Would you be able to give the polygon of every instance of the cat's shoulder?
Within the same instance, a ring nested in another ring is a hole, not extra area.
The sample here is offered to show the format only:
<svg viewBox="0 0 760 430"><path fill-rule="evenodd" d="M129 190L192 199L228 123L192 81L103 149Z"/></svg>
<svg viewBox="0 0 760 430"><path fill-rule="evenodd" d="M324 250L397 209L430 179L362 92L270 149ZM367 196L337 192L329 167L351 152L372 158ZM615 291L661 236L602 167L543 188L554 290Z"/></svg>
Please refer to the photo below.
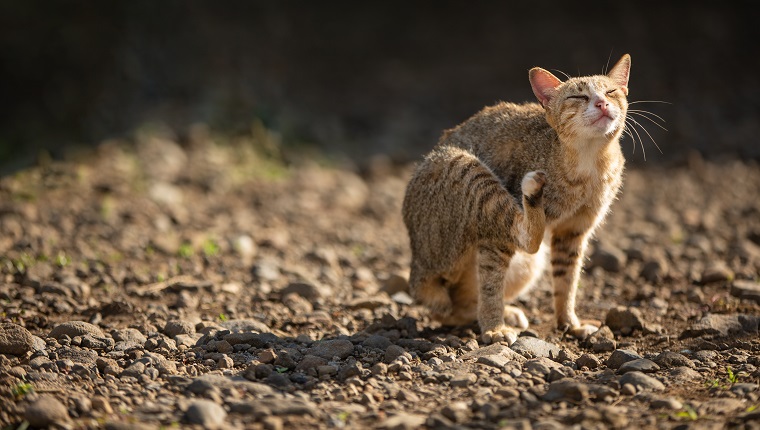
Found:
<svg viewBox="0 0 760 430"><path fill-rule="evenodd" d="M497 116L526 117L544 116L544 110L540 104L533 102L515 103L502 101L486 107L481 110L480 114L487 116L493 115Z"/></svg>

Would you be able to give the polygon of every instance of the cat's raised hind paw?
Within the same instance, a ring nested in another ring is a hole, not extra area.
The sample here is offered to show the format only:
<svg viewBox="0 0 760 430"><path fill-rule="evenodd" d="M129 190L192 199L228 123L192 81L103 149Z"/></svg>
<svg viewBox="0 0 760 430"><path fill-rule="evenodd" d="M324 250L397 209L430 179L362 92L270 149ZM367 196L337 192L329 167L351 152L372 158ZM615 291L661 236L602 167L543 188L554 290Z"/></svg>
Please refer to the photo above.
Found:
<svg viewBox="0 0 760 430"><path fill-rule="evenodd" d="M545 172L541 171L533 171L526 174L523 179L521 183L521 188L522 192L526 197L531 198L537 197L541 195L543 190L544 185L546 181L546 176Z"/></svg>
<svg viewBox="0 0 760 430"><path fill-rule="evenodd" d="M496 343L501 342L505 342L510 345L516 341L518 336L518 332L515 328L503 325L494 329L484 331L481 336L483 343L488 344Z"/></svg>

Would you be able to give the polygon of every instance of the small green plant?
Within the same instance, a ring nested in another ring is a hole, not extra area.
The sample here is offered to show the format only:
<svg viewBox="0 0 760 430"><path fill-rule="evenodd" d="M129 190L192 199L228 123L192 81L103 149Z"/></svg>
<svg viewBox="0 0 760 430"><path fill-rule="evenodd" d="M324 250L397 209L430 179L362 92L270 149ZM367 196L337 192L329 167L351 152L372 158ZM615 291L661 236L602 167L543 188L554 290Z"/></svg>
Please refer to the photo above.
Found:
<svg viewBox="0 0 760 430"><path fill-rule="evenodd" d="M225 322L228 321L229 318L223 313L220 313L218 316L221 322Z"/></svg>
<svg viewBox="0 0 760 430"><path fill-rule="evenodd" d="M60 251L56 257L55 263L60 267L64 267L67 265L71 263L71 258L67 257L65 253L61 252Z"/></svg>
<svg viewBox="0 0 760 430"><path fill-rule="evenodd" d="M693 421L697 420L699 418L697 412L689 405L684 405L684 410L677 412L676 415L677 418L686 419Z"/></svg>
<svg viewBox="0 0 760 430"><path fill-rule="evenodd" d="M279 366L275 366L275 370L276 372L281 374L287 372L288 370L288 368L287 367Z"/></svg>
<svg viewBox="0 0 760 430"><path fill-rule="evenodd" d="M726 366L727 377L728 381L732 384L736 384L738 381L739 375L733 372L732 368L730 366Z"/></svg>
<svg viewBox="0 0 760 430"><path fill-rule="evenodd" d="M188 258L192 257L194 253L192 245L186 242L181 245L180 246L178 250L178 255L183 258Z"/></svg>
<svg viewBox="0 0 760 430"><path fill-rule="evenodd" d="M15 398L19 399L32 392L35 392L33 387L30 383L24 382L18 384L12 388L12 393Z"/></svg>
<svg viewBox="0 0 760 430"><path fill-rule="evenodd" d="M349 417L350 413L347 411L342 411L337 414L337 419L344 423L346 423Z"/></svg>
<svg viewBox="0 0 760 430"><path fill-rule="evenodd" d="M217 243L212 239L206 239L203 244L202 247L203 252L206 257L211 257L215 256L219 253L220 249Z"/></svg>

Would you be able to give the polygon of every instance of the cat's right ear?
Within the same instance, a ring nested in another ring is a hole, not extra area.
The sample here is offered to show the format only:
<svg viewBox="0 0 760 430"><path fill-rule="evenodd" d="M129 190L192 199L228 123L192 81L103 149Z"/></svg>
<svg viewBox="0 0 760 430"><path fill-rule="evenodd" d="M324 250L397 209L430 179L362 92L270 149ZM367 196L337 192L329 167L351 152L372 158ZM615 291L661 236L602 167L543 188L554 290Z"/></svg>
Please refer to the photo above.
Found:
<svg viewBox="0 0 760 430"><path fill-rule="evenodd" d="M537 66L529 70L529 78L533 92L541 104L546 107L550 101L557 93L557 88L562 82L550 72Z"/></svg>

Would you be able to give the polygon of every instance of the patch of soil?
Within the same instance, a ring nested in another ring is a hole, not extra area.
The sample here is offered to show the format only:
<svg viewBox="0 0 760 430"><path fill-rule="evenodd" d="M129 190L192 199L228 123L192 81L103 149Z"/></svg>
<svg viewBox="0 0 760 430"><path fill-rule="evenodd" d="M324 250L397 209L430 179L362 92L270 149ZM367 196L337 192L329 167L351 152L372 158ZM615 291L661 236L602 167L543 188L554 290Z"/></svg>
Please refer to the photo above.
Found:
<svg viewBox="0 0 760 430"><path fill-rule="evenodd" d="M183 146L161 136L143 136L135 145L103 144L91 158L34 168L0 179L0 424L6 428L35 427L130 429L199 428L279 429L284 428L674 428L686 425L713 428L756 428L760 412L760 339L760 166L737 159L714 164L694 156L686 166L637 168L627 172L623 193L591 246L578 298L578 315L604 321L601 330L584 340L571 339L554 329L551 294L547 278L518 302L532 323L513 346L479 344L477 327L440 328L409 296L406 279L410 255L399 208L411 169L376 157L364 172L305 159L286 165L253 149L251 142L220 146L204 135Z"/></svg>

